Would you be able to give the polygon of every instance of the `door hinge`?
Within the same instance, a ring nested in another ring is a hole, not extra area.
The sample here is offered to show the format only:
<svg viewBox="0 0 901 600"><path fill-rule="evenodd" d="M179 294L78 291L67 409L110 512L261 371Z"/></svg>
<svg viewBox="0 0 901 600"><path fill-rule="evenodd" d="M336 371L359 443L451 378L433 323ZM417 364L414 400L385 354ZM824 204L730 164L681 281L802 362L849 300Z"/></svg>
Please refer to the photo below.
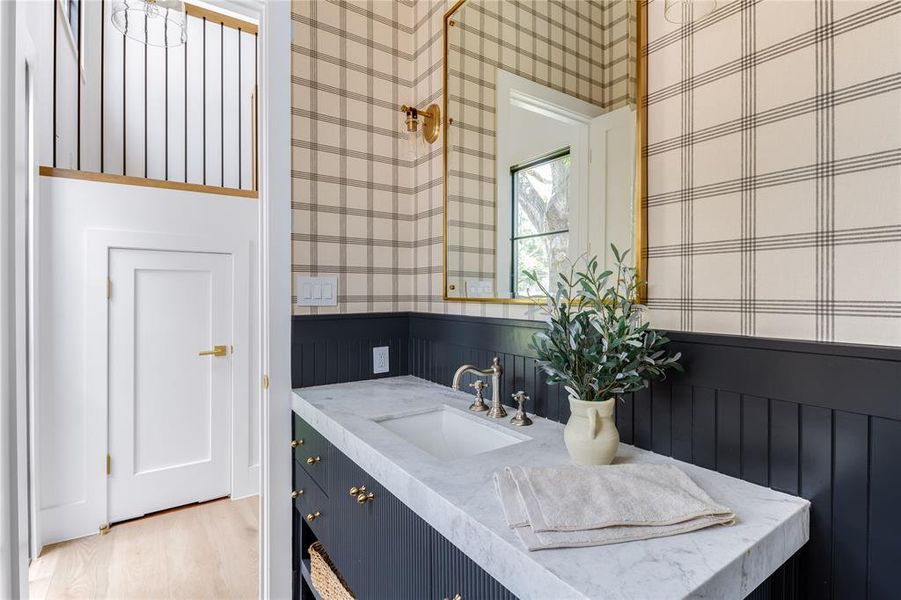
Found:
<svg viewBox="0 0 901 600"><path fill-rule="evenodd" d="M269 377L266 373L262 377L262 386L264 390L268 390L269 386Z"/></svg>
<svg viewBox="0 0 901 600"><path fill-rule="evenodd" d="M108 453L106 456L106 474L109 476L111 473L111 457Z"/></svg>
<svg viewBox="0 0 901 600"><path fill-rule="evenodd" d="M112 280L109 278L107 278L106 294L107 300L111 299L112 295Z"/></svg>

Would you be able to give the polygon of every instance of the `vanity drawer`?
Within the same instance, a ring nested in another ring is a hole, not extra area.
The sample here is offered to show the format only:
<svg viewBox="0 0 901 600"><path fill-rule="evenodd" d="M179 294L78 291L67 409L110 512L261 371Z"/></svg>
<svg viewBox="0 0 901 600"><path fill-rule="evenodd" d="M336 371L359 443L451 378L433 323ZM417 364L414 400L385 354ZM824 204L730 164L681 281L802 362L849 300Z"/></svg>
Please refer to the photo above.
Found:
<svg viewBox="0 0 901 600"><path fill-rule="evenodd" d="M332 517L327 495L302 467L299 463L295 462L294 467L294 480L292 493L294 506L302 519L304 519L320 540L324 542L327 537L327 528Z"/></svg>
<svg viewBox="0 0 901 600"><path fill-rule="evenodd" d="M293 455L296 462L312 477L322 490L328 490L330 443L309 424L298 415L294 414L294 425L292 446L294 446Z"/></svg>

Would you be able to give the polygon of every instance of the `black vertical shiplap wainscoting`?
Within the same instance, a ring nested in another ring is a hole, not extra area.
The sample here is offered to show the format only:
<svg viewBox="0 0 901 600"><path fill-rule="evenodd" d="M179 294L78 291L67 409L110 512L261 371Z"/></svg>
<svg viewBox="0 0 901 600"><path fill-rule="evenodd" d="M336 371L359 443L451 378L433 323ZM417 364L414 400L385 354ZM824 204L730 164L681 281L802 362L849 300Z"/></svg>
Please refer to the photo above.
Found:
<svg viewBox="0 0 901 600"><path fill-rule="evenodd" d="M409 317L407 313L360 314L319 316L294 316L292 327L292 388L303 387L409 374ZM372 347L389 346L389 373L373 375Z"/></svg>
<svg viewBox="0 0 901 600"><path fill-rule="evenodd" d="M616 415L621 441L811 500L810 543L753 594L752 598L877 599L901 597L901 521L895 513L901 505L901 349L671 332L672 349L683 353L686 372L621 400ZM540 322L416 313L381 314L295 317L292 347L293 383L297 387L371 378L372 347L390 344L391 376L411 374L449 386L454 370L465 361L486 367L494 355L504 364L503 397L521 389L531 396L531 412L565 423L569 415L567 397L558 386L547 384L527 345Z"/></svg>

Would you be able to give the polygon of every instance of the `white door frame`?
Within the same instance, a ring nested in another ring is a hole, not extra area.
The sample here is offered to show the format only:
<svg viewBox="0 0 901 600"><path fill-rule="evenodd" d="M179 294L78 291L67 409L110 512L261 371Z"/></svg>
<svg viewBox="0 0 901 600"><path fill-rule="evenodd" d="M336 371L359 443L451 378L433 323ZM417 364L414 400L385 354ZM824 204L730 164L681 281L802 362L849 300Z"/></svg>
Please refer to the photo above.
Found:
<svg viewBox="0 0 901 600"><path fill-rule="evenodd" d="M0 469L0 597L27 597L28 532L27 467L26 419L27 403L24 369L25 364L24 329L18 320L28 298L22 284L27 274L22 271L26 249L22 208L28 203L22 185L27 182L27 156L23 156L21 115L25 62L24 51L29 41L16 35L17 12L15 3L0 3L0 455L3 459Z"/></svg>
<svg viewBox="0 0 901 600"><path fill-rule="evenodd" d="M87 469L85 475L86 507L92 507L96 514L91 515L99 526L108 523L108 483L104 458L108 452L109 375L109 303L107 297L107 279L109 275L109 253L113 249L217 253L231 255L233 274L233 310L232 319L234 352L232 359L231 399L228 405L229 485L232 494L241 477L235 457L248 447L248 430L243 427L236 427L234 423L248 423L251 403L237 401L249 391L251 334L251 288L250 281L252 240L226 240L216 236L201 236L99 229L93 229L86 232L85 280L85 330L93 333L86 338L85 365L85 384L86 414L95 415L85 425L87 457L96 457L96 467Z"/></svg>
<svg viewBox="0 0 901 600"><path fill-rule="evenodd" d="M26 508L28 524L19 531L27 545L22 547L27 556L36 556L40 550L39 507L39 486L37 477L29 477L28 473L36 473L38 450L36 431L36 400L40 381L35 375L37 362L38 305L36 301L39 285L34 271L39 259L38 227L40 204L37 200L40 196L38 171L37 126L35 87L40 66L33 40L25 27L18 27L16 46L16 143L17 147L16 170L17 235L16 244L19 261L17 268L18 307L16 313L20 354L18 370L19 420L19 438L20 452L26 457L19 463L20 500Z"/></svg>
<svg viewBox="0 0 901 600"><path fill-rule="evenodd" d="M291 598L291 532L292 528L291 479L291 456L288 444L291 436L291 233L292 223L291 200L291 100L292 96L291 63L291 3L287 0L273 0L261 5L260 114L260 205L261 351L261 373L268 375L269 387L262 391L261 417L260 550L261 598Z"/></svg>

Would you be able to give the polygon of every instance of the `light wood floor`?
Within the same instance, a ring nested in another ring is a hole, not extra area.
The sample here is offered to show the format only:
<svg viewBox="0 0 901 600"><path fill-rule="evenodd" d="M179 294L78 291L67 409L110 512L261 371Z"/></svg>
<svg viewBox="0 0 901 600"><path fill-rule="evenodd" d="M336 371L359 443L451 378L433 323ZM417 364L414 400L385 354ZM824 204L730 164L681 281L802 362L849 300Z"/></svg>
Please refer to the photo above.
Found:
<svg viewBox="0 0 901 600"><path fill-rule="evenodd" d="M258 496L234 501L224 499L163 512L113 526L106 536L97 535L45 547L40 557L33 561L29 569L30 597L35 600L105 598L118 600L149 599L256 598L258 590Z"/></svg>

